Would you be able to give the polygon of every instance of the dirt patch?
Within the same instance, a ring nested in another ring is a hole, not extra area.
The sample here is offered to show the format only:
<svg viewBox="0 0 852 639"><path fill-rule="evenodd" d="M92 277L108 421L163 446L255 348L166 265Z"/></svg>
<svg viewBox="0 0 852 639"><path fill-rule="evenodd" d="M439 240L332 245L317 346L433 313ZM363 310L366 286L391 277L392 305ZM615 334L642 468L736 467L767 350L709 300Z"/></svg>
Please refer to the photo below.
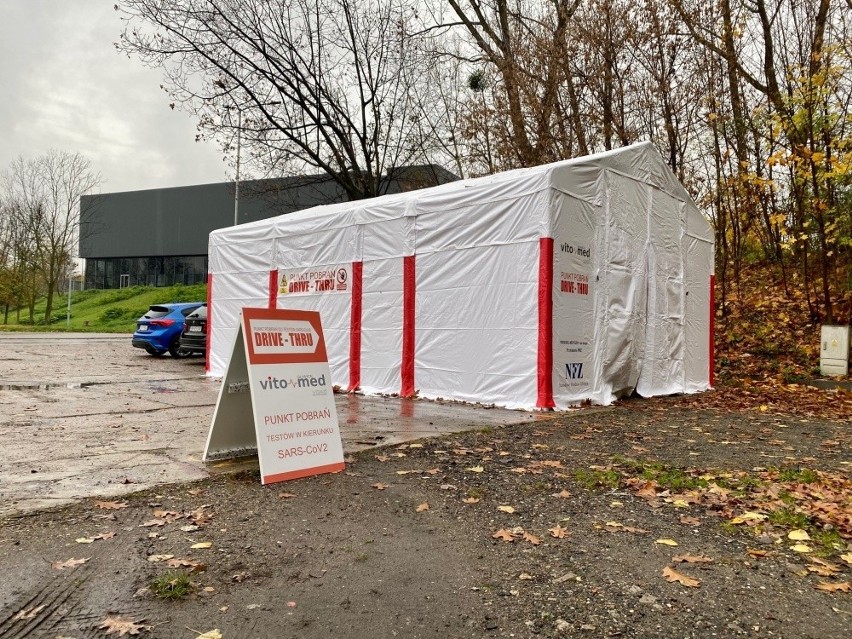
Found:
<svg viewBox="0 0 852 639"><path fill-rule="evenodd" d="M765 519L732 525L731 517L749 511L757 487L840 486L849 481L850 435L847 423L759 412L696 411L669 400L627 402L611 409L470 433L362 452L350 459L345 472L261 488L256 472L216 477L129 496L120 508L98 507L94 500L55 511L0 522L0 558L6 577L0 584L0 637L116 637L99 628L108 614L139 623L141 636L187 638L218 628L225 637L538 637L561 636L618 637L846 637L852 618L852 592L817 590L817 585L852 582L849 539L821 519L771 520L768 502L754 502ZM147 586L169 570L190 575L195 592L174 602L156 598ZM796 552L787 535L801 523L810 533L811 553ZM834 497L836 522L852 511L848 494ZM706 499L710 485L727 492L724 503ZM85 558L87 562L58 570L50 564ZM653 483L651 498L634 480ZM693 487L699 496L682 500ZM166 564L185 559L177 569Z"/></svg>

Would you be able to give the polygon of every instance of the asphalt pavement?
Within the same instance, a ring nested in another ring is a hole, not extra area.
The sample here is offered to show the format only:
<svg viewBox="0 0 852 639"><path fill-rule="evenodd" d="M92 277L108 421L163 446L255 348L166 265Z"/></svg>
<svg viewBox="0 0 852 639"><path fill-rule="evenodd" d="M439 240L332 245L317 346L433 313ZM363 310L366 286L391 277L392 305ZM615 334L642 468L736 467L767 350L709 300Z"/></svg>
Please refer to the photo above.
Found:
<svg viewBox="0 0 852 639"><path fill-rule="evenodd" d="M167 483L196 480L212 474L257 465L256 459L205 463L201 460L221 380L205 376L203 358L174 359L169 356L157 358L131 346L130 334L0 333L0 517L47 508L94 496L110 497ZM550 418L550 416L471 405L356 395L337 395L336 404L345 453L454 432Z"/></svg>

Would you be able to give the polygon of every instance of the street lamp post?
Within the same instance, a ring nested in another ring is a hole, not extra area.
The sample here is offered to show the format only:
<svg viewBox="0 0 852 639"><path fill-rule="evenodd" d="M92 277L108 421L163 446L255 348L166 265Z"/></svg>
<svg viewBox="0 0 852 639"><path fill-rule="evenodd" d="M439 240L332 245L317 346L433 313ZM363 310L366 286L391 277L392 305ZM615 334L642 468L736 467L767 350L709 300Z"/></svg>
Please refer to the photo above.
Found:
<svg viewBox="0 0 852 639"><path fill-rule="evenodd" d="M238 114L237 147L235 186L234 213L234 226L238 224L239 199L240 185L240 166L241 144L241 127L242 113L241 109L237 106Z"/></svg>

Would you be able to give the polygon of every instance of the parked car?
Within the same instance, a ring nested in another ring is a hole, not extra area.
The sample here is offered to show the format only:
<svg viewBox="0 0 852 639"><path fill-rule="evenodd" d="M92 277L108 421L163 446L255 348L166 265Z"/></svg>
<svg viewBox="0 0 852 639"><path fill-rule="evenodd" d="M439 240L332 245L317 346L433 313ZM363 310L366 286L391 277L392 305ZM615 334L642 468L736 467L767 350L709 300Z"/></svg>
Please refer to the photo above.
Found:
<svg viewBox="0 0 852 639"><path fill-rule="evenodd" d="M176 303L152 305L146 313L137 320L137 327L132 338L132 346L144 349L153 356L161 356L168 351L175 358L184 357L190 354L180 347L180 337L186 316L201 306L202 302Z"/></svg>
<svg viewBox="0 0 852 639"><path fill-rule="evenodd" d="M180 348L191 353L198 353L204 355L206 352L207 330L207 305L203 304L186 317L180 338Z"/></svg>

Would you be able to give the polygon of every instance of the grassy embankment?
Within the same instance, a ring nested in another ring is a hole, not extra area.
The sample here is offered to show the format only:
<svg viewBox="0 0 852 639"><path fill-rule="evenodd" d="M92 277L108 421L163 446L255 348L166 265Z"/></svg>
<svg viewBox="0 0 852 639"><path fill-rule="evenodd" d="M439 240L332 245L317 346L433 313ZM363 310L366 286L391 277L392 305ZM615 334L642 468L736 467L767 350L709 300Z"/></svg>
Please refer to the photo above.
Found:
<svg viewBox="0 0 852 639"><path fill-rule="evenodd" d="M54 298L53 321L49 324L44 324L45 299L40 300L35 307L35 324L28 323L28 310L21 309L20 318L22 323L17 323L17 311L10 310L7 324L3 323L3 317L0 313L0 330L11 331L58 331L131 333L135 328L135 321L153 304L176 302L206 301L206 283L188 286L180 285L169 287L131 287L122 289L73 291L71 295L71 317L70 326L66 323L67 294L59 294Z"/></svg>

